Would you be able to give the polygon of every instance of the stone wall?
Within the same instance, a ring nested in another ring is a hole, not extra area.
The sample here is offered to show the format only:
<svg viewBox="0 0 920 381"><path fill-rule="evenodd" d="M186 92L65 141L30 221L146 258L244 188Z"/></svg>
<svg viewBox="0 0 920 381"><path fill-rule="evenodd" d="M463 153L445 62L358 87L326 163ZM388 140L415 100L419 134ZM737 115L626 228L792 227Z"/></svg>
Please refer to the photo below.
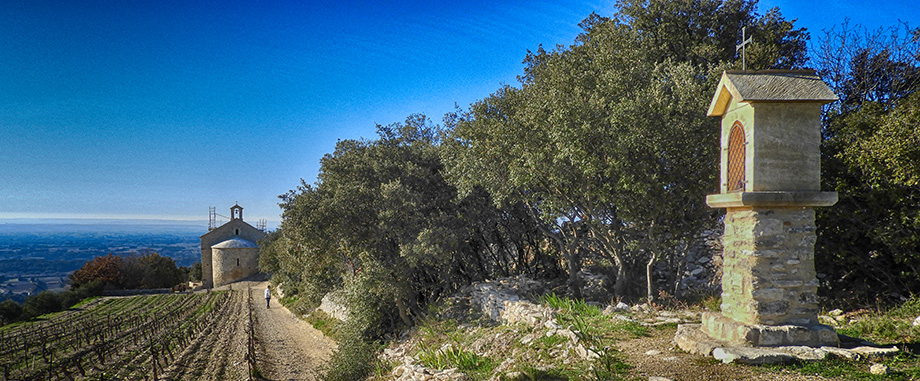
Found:
<svg viewBox="0 0 920 381"><path fill-rule="evenodd" d="M721 227L701 232L693 242L685 254L686 258L685 265L679 275L679 288L682 296L701 295L717 295L721 290L722 265L723 261L722 256ZM664 262L659 267L659 279L669 279L668 272L679 270L668 268ZM659 285L659 289L670 290L672 286L665 283Z"/></svg>
<svg viewBox="0 0 920 381"><path fill-rule="evenodd" d="M722 315L744 324L782 325L806 325L817 324L817 292L818 282L815 275L814 260L815 229L813 208L775 208L753 210L729 209L725 217L722 289Z"/></svg>

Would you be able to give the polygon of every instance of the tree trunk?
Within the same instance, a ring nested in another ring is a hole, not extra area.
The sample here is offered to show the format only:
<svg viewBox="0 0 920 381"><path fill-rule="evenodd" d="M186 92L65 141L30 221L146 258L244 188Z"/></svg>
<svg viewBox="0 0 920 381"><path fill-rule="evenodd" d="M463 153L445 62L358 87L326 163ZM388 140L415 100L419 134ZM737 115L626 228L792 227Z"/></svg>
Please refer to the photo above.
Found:
<svg viewBox="0 0 920 381"><path fill-rule="evenodd" d="M655 299L655 290L653 278L653 274L654 266L657 260L658 255L657 252L653 252L648 261L646 265L647 291L647 302L652 303Z"/></svg>
<svg viewBox="0 0 920 381"><path fill-rule="evenodd" d="M580 255L577 250L571 250L567 253L566 257L568 264L569 275L567 284L573 299L583 299L581 281L579 274L581 270L581 264Z"/></svg>
<svg viewBox="0 0 920 381"><path fill-rule="evenodd" d="M396 296L395 300L400 318L407 327L413 326L413 323L406 305L402 298L398 296Z"/></svg>
<svg viewBox="0 0 920 381"><path fill-rule="evenodd" d="M626 294L626 289L629 281L628 277L628 273L625 262L621 262L617 269L617 274L616 281L614 285L614 291L615 297L620 298L625 298Z"/></svg>

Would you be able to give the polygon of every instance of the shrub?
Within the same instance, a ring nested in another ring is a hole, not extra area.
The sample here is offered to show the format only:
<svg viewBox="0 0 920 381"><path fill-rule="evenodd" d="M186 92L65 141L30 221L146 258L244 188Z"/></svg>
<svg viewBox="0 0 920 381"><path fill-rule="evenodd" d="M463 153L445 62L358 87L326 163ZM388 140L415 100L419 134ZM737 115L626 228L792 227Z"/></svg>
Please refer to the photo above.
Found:
<svg viewBox="0 0 920 381"><path fill-rule="evenodd" d="M49 313L61 311L61 299L59 295L53 292L48 291L44 291L28 298L23 305L23 319L29 319Z"/></svg>
<svg viewBox="0 0 920 381"><path fill-rule="evenodd" d="M8 299L0 303L0 324L5 325L18 320L22 314L22 308L19 304L12 300Z"/></svg>

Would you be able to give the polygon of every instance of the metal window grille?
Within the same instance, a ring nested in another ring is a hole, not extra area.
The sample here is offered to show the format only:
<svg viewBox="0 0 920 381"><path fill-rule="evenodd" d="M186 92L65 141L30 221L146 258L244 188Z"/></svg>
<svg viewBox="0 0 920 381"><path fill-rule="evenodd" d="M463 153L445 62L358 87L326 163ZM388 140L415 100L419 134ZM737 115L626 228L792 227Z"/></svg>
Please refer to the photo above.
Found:
<svg viewBox="0 0 920 381"><path fill-rule="evenodd" d="M736 121L731 128L728 142L727 183L727 191L731 192L744 190L745 176L745 149L746 145L743 127L740 122Z"/></svg>

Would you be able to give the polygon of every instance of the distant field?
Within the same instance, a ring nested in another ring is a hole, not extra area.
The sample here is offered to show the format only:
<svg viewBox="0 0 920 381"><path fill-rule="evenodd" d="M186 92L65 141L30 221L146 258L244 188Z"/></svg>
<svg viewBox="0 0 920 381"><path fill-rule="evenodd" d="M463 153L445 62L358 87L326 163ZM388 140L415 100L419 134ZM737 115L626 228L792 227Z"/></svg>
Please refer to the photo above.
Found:
<svg viewBox="0 0 920 381"><path fill-rule="evenodd" d="M47 290L61 290L67 287L67 276L95 257L110 254L134 254L152 251L174 259L178 266L190 266L200 260L200 235L207 233L207 224L182 221L171 222L163 221L94 221L62 220L52 221L0 220L0 300L11 298L21 303L28 295Z"/></svg>
<svg viewBox="0 0 920 381"><path fill-rule="evenodd" d="M0 277L12 278L24 276L58 275L76 270L86 261L100 255L141 253L151 251L173 258L179 266L188 266L199 260L199 236L207 232L207 226L185 222L165 223L120 222L68 223L13 223L0 221Z"/></svg>

